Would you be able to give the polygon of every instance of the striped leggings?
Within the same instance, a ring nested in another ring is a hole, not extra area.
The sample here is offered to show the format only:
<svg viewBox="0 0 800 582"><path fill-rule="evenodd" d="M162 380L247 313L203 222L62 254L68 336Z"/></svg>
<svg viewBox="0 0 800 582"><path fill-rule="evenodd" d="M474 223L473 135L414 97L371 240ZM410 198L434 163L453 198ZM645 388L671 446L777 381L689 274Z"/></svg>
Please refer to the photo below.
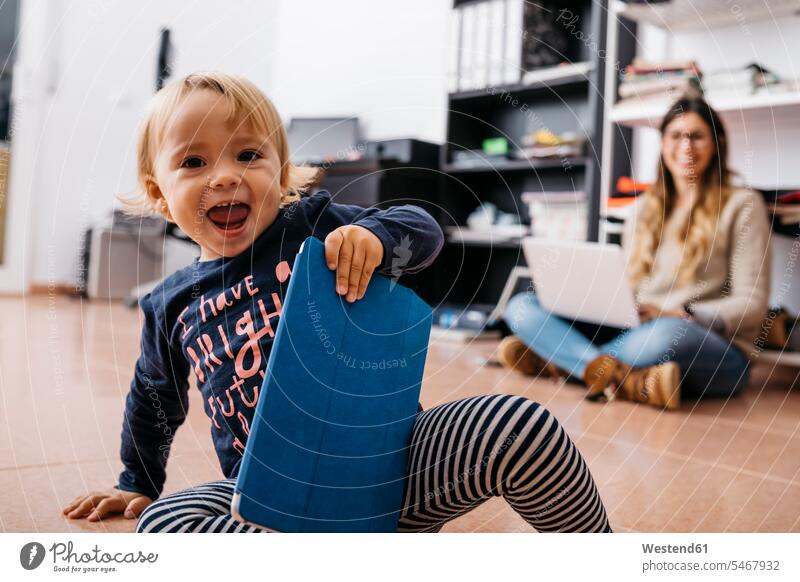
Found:
<svg viewBox="0 0 800 582"><path fill-rule="evenodd" d="M399 532L436 532L447 522L473 509L491 496L502 496L522 518L540 532L611 532L608 518L592 477L581 454L553 415L539 404L522 397L507 395L485 395L449 402L419 413L413 429L404 501L398 528ZM204 484L160 498L145 509L138 522L137 532L258 532L262 530L234 520L229 512L236 479L228 479Z"/></svg>

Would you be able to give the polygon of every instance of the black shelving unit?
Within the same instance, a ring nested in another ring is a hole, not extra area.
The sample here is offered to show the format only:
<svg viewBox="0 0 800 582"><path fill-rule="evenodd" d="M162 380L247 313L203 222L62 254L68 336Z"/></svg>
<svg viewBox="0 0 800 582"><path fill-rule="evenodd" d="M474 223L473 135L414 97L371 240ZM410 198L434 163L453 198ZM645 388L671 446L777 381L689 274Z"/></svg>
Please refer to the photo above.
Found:
<svg viewBox="0 0 800 582"><path fill-rule="evenodd" d="M597 240L599 219L600 181L600 154L602 141L605 74L606 67L601 58L605 45L607 1L586 0L565 3L578 18L565 32L569 35L568 59L573 62L588 62L591 66L588 74L572 74L548 81L539 81L529 84L515 83L452 93L448 96L447 138L441 153L441 179L438 218L442 227L465 226L468 215L483 202L492 202L500 210L517 214L525 225L531 222L521 196L526 191L585 191L587 198L589 223L586 240ZM438 300L459 304L496 304L513 266L525 263L519 239L497 243L465 242L449 237L438 262ZM521 146L522 137L539 129L548 129L556 133L572 131L587 134L586 156L554 159L525 160L513 159L479 159L467 166L454 162L454 152L460 149L478 150L486 138L505 137L512 148ZM560 5L555 5L552 14L555 22ZM465 2L455 1L456 8Z"/></svg>
<svg viewBox="0 0 800 582"><path fill-rule="evenodd" d="M466 173L497 173L515 171L531 171L582 166L586 164L586 157L572 157L561 159L521 160L509 160L493 161L489 163L472 166L459 166L454 164L446 163L442 165L442 170L448 174L452 175Z"/></svg>

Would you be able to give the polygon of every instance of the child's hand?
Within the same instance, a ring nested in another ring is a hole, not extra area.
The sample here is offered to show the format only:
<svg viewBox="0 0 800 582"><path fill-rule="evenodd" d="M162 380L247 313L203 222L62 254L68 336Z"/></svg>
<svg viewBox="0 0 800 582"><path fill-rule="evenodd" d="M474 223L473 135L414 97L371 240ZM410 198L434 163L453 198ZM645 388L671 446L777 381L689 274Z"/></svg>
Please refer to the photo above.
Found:
<svg viewBox="0 0 800 582"><path fill-rule="evenodd" d="M383 257L383 246L379 238L366 228L355 225L346 225L338 228L330 233L325 240L325 252L327 264L330 269L336 269L337 293L341 295L346 295L346 300L351 303L363 297L370 279L376 267L381 264Z"/></svg>
<svg viewBox="0 0 800 582"><path fill-rule="evenodd" d="M139 493L111 489L106 491L94 492L76 497L68 506L63 509L63 514L72 519L78 519L88 516L88 521L97 521L114 514L123 513L125 518L130 519L137 518L148 505L152 503L152 499Z"/></svg>

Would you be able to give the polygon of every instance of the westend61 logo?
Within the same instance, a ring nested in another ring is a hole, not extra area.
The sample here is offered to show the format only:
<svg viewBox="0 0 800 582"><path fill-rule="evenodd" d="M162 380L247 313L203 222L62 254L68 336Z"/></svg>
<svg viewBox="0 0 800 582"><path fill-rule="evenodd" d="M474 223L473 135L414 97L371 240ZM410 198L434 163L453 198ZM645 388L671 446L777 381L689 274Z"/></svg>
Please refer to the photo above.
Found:
<svg viewBox="0 0 800 582"><path fill-rule="evenodd" d="M108 573L117 571L116 564L151 564L156 562L160 556L156 553L130 552L118 552L114 553L106 552L96 545L88 551L80 552L74 551L73 541L65 543L54 543L47 551L41 543L31 542L24 545L20 552L20 562L22 567L27 570L34 570L42 564L48 552L52 558L53 570L57 572L88 573L93 572Z"/></svg>

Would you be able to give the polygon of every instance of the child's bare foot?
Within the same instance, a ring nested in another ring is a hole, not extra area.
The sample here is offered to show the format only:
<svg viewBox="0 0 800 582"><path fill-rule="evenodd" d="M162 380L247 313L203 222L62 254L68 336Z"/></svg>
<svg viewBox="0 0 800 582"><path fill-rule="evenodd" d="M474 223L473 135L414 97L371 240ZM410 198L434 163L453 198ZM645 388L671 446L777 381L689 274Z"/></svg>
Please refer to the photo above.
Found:
<svg viewBox="0 0 800 582"><path fill-rule="evenodd" d="M105 491L97 491L80 495L71 501L63 510L63 514L72 519L78 519L86 517L88 521L98 521L115 514L122 513L126 519L137 518L148 505L152 503L152 499L139 493L124 491L113 488Z"/></svg>

